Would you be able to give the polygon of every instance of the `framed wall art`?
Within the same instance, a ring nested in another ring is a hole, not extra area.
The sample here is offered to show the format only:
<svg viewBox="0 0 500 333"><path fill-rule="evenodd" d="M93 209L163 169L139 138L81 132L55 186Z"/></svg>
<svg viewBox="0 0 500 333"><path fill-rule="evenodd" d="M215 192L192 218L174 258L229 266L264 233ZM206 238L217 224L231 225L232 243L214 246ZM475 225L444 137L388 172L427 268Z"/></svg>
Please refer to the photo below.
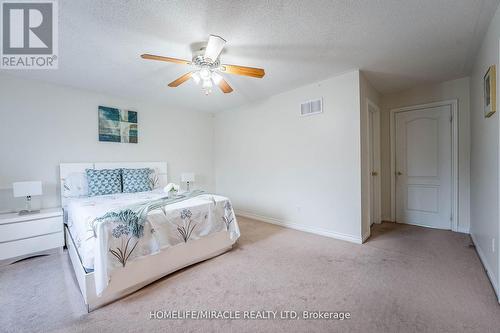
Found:
<svg viewBox="0 0 500 333"><path fill-rule="evenodd" d="M497 66L493 65L488 68L488 70L485 75L483 80L484 98L484 116L488 118L493 115L496 111L496 67Z"/></svg>

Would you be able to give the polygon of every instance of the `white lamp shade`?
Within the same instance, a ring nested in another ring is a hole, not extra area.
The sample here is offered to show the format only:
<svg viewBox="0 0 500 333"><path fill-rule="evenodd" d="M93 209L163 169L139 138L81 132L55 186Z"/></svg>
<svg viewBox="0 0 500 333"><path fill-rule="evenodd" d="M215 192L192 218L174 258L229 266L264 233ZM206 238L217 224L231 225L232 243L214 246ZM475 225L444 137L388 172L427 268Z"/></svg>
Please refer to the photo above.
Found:
<svg viewBox="0 0 500 333"><path fill-rule="evenodd" d="M181 173L181 181L184 182L194 182L195 180L195 174L191 172Z"/></svg>
<svg viewBox="0 0 500 333"><path fill-rule="evenodd" d="M29 181L25 182L17 182L13 183L13 193L14 197L18 197L37 196L42 195L42 182L40 181Z"/></svg>

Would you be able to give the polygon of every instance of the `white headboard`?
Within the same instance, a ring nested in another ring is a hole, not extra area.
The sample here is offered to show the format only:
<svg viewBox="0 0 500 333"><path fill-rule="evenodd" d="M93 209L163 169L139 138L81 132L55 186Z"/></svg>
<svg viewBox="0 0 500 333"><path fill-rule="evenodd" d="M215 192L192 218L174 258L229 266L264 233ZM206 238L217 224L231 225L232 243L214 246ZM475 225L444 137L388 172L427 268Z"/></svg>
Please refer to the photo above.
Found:
<svg viewBox="0 0 500 333"><path fill-rule="evenodd" d="M154 170L158 181L157 187L166 186L167 182L167 162L89 162L87 163L60 163L60 180L61 202L63 209L66 205L67 201L70 198L88 195L88 190L85 169L109 169L128 168L132 169L141 168L149 168ZM75 189L68 188L68 182L76 184Z"/></svg>

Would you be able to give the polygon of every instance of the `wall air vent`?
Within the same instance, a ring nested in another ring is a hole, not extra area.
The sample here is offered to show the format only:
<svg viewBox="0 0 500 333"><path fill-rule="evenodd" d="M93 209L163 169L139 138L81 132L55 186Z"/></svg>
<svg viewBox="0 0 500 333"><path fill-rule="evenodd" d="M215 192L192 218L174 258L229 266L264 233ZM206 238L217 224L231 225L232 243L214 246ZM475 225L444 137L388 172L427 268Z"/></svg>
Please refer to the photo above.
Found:
<svg viewBox="0 0 500 333"><path fill-rule="evenodd" d="M301 115L304 116L319 114L323 112L323 103L322 98L318 98L320 99L310 100L302 103L301 106Z"/></svg>

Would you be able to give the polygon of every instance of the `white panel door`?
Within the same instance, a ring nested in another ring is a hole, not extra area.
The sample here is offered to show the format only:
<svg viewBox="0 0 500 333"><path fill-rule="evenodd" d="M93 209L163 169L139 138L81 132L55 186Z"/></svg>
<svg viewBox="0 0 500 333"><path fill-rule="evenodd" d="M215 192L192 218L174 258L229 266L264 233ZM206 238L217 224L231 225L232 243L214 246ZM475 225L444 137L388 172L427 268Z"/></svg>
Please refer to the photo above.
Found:
<svg viewBox="0 0 500 333"><path fill-rule="evenodd" d="M452 199L452 154L451 121L451 106L447 105L417 110L396 113L396 202L396 222L405 223L443 229L451 229Z"/></svg>

